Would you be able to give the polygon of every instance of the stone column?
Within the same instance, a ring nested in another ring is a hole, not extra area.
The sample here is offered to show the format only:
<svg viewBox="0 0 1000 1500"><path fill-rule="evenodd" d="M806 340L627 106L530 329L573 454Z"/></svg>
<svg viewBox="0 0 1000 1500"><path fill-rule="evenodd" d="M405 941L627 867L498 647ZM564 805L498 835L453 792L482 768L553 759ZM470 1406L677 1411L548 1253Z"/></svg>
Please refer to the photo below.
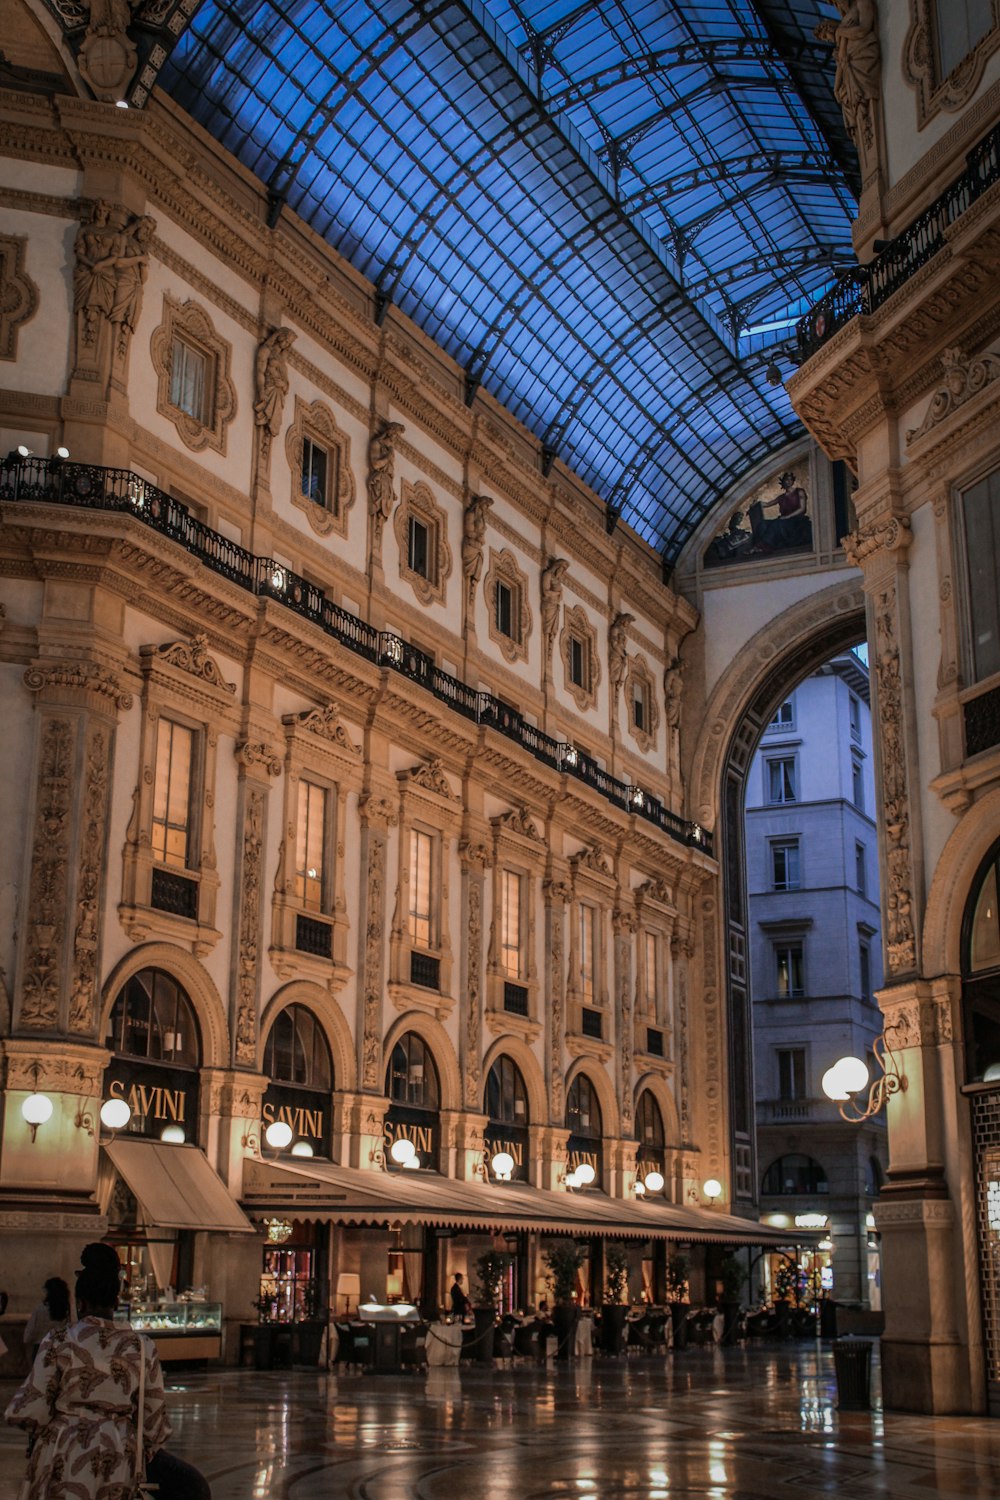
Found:
<svg viewBox="0 0 1000 1500"><path fill-rule="evenodd" d="M382 1025L385 973L386 884L388 829L397 825L398 816L389 797L367 793L360 799L361 835L361 876L364 905L364 916L359 937L358 980L359 1012L356 1031L359 1049L358 1064L361 1089L366 1093L382 1094Z"/></svg>
<svg viewBox="0 0 1000 1500"><path fill-rule="evenodd" d="M257 1028L260 994L259 960L261 947L263 914L262 889L269 779L280 776L283 764L279 755L265 743L247 740L237 745L235 753L240 767L238 800L239 860L235 885L233 930L234 938L230 1003L230 1022L234 1061L239 1068L257 1069Z"/></svg>
<svg viewBox="0 0 1000 1500"><path fill-rule="evenodd" d="M477 1112L482 1109L483 1080L482 1076L484 987L483 980L483 925L485 869L490 854L486 843L464 839L459 844L461 867L461 993L463 997L464 1013L459 1040L459 1058L463 1083L463 1097L466 1109Z"/></svg>
<svg viewBox="0 0 1000 1500"><path fill-rule="evenodd" d="M634 1044L632 963L633 940L637 927L637 918L634 908L616 907L613 914L614 948L615 1021L617 1031L617 1088L620 1105L620 1127L624 1137L632 1133L634 1110L632 1072Z"/></svg>
<svg viewBox="0 0 1000 1500"><path fill-rule="evenodd" d="M546 1052L546 1078L548 1091L550 1123L562 1126L565 1106L563 1064L566 1024L566 961L564 941L565 927L565 908L571 897L571 889L567 881L549 878L543 884L545 903L545 927L547 966L544 986L547 994L545 1046Z"/></svg>

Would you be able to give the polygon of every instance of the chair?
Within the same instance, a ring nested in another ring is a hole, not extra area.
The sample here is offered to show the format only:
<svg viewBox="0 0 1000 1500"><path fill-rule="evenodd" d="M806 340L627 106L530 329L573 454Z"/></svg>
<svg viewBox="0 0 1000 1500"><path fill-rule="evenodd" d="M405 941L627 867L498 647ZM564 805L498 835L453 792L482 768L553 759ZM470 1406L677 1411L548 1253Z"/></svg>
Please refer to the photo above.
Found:
<svg viewBox="0 0 1000 1500"><path fill-rule="evenodd" d="M421 1369L427 1365L426 1347L427 1333L427 1323L409 1324L401 1331L400 1350L400 1360L402 1367Z"/></svg>

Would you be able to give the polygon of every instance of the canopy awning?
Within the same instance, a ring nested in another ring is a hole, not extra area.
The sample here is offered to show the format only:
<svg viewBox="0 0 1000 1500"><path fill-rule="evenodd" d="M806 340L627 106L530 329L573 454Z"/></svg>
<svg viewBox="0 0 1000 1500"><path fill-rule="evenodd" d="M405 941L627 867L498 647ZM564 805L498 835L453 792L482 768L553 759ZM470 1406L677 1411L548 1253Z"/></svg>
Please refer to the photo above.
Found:
<svg viewBox="0 0 1000 1500"><path fill-rule="evenodd" d="M151 1227L166 1229L212 1230L230 1233L254 1233L254 1227L236 1203L200 1148L186 1144L168 1144L157 1141L119 1136L104 1147L112 1164L125 1181L139 1203L145 1222Z"/></svg>
<svg viewBox="0 0 1000 1500"><path fill-rule="evenodd" d="M532 1230L551 1233L592 1234L738 1244L784 1245L809 1239L809 1235L779 1231L719 1212L677 1205L629 1202L597 1193L554 1192L519 1184L463 1182L422 1171L365 1171L319 1161L264 1161L248 1157L244 1165L242 1204L257 1217L277 1211L319 1221L355 1224L417 1223L485 1230Z"/></svg>

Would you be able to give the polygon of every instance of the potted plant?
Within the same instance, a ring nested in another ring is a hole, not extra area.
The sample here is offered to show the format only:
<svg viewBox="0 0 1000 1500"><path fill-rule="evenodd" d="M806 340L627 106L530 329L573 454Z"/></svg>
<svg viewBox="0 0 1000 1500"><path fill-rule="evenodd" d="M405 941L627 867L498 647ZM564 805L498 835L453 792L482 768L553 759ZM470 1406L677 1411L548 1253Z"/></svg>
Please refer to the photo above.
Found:
<svg viewBox="0 0 1000 1500"><path fill-rule="evenodd" d="M491 1248L480 1255L475 1263L478 1283L478 1302L474 1309L476 1357L482 1362L491 1363L494 1356L494 1330L501 1297L502 1284L511 1263L511 1255Z"/></svg>
<svg viewBox="0 0 1000 1500"><path fill-rule="evenodd" d="M568 1359L572 1357L576 1326L579 1316L579 1309L575 1302L577 1275L580 1266L585 1258L585 1251L572 1240L558 1240L542 1255L548 1270L548 1280L553 1296L553 1323L557 1338L557 1359Z"/></svg>
<svg viewBox="0 0 1000 1500"><path fill-rule="evenodd" d="M629 1266L627 1254L621 1244L609 1243L605 1252L605 1298L601 1315L601 1346L604 1353L619 1355L624 1347L624 1331L627 1309L626 1302Z"/></svg>
<svg viewBox="0 0 1000 1500"><path fill-rule="evenodd" d="M737 1340L742 1288L747 1279L747 1272L736 1254L730 1251L722 1259L719 1275L722 1286L721 1302L724 1319L722 1338L721 1343L729 1345L734 1344Z"/></svg>
<svg viewBox="0 0 1000 1500"><path fill-rule="evenodd" d="M667 1264L666 1280L667 1284L667 1297L670 1309L674 1349L684 1349L687 1343L687 1317L689 1309L689 1257L680 1251L670 1254Z"/></svg>
<svg viewBox="0 0 1000 1500"><path fill-rule="evenodd" d="M797 1296L798 1282L798 1268L794 1258L784 1255L779 1262L775 1274L775 1298L778 1317L777 1322L777 1333L780 1338L789 1339L794 1335L792 1299Z"/></svg>

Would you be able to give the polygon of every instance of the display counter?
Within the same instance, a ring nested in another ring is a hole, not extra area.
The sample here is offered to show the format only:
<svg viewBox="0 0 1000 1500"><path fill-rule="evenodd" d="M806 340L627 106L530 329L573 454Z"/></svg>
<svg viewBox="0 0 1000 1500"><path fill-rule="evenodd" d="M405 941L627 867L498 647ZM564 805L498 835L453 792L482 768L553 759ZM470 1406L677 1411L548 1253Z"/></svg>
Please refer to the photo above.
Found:
<svg viewBox="0 0 1000 1500"><path fill-rule="evenodd" d="M187 1302L163 1302L153 1305L124 1305L118 1316L131 1324L132 1328L145 1334L155 1342L161 1362L166 1363L179 1361L217 1359L221 1356L222 1304L191 1301Z"/></svg>

